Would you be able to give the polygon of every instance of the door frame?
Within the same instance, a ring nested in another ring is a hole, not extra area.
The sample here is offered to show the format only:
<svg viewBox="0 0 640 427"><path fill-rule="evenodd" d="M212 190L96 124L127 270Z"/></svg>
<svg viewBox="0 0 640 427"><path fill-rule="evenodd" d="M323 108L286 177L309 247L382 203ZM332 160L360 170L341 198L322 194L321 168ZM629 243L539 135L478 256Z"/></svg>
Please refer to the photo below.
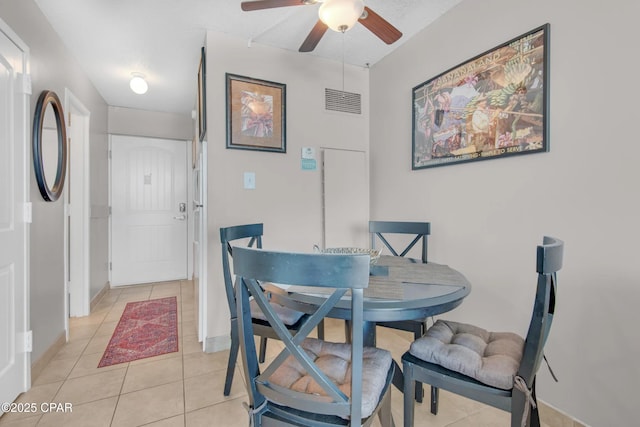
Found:
<svg viewBox="0 0 640 427"><path fill-rule="evenodd" d="M90 112L83 104L69 89L65 87L65 104L67 131L69 138L69 146L71 146L71 129L77 120L82 120L82 139L80 143L82 147L82 159L70 154L68 165L69 170L67 176L72 177L71 171L80 172L73 176L80 175L82 182L82 190L77 194L71 194L71 181L65 188L65 201L64 242L65 286L65 329L68 337L69 331L68 318L90 315L90 176ZM79 280L71 281L70 262L81 265ZM80 203L79 214L68 220L71 213L69 203L70 197L73 203ZM73 233L80 236L80 247L70 247L69 236ZM71 122L72 112L75 120Z"/></svg>
<svg viewBox="0 0 640 427"><path fill-rule="evenodd" d="M207 346L208 314L207 310L208 306L207 301L208 295L207 291L208 275L208 177L208 146L207 139L202 141L200 148L197 152L200 171L200 203L201 205L200 224L199 228L200 232L199 240L200 256L199 264L200 270L198 296L198 338L202 343L203 352L207 352Z"/></svg>

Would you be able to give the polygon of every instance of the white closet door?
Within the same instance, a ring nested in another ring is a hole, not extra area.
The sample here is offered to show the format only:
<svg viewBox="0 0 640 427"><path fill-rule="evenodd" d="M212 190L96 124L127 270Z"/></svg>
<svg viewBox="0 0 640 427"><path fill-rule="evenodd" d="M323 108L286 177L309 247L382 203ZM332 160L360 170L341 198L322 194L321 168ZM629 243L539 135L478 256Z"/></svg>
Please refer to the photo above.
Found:
<svg viewBox="0 0 640 427"><path fill-rule="evenodd" d="M369 244L368 230L369 212L369 178L366 153L361 151L354 151L330 149L324 149L323 154L324 224L324 247L358 247L367 248Z"/></svg>

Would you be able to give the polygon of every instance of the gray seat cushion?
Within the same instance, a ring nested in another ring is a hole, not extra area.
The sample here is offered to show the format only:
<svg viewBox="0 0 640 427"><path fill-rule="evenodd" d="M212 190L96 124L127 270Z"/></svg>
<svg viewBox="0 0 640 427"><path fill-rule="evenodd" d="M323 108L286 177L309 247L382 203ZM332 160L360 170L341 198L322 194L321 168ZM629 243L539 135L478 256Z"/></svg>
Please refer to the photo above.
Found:
<svg viewBox="0 0 640 427"><path fill-rule="evenodd" d="M438 320L421 338L413 342L409 350L412 355L428 362L440 365L450 370L458 372L491 386L507 390L512 389L514 380L522 358L524 346L524 339L516 334L508 332L490 332L486 330L472 325L448 321Z"/></svg>
<svg viewBox="0 0 640 427"><path fill-rule="evenodd" d="M295 324L304 314L304 313L290 309L290 308L271 302L270 304L274 309L277 315L282 321L285 325L290 326ZM264 321L267 321L266 317L258 305L255 300L251 300L250 305L251 312L252 318Z"/></svg>
<svg viewBox="0 0 640 427"><path fill-rule="evenodd" d="M303 340L302 346L320 370L326 374L347 397L351 395L351 344L328 342L311 338ZM370 347L365 347L363 352L362 413L363 418L370 416L378 405L380 396L385 386L388 372L391 366L392 360L391 354L386 350ZM293 356L289 356L283 364L271 376L270 381L280 386L299 392L326 396L324 389L312 378Z"/></svg>

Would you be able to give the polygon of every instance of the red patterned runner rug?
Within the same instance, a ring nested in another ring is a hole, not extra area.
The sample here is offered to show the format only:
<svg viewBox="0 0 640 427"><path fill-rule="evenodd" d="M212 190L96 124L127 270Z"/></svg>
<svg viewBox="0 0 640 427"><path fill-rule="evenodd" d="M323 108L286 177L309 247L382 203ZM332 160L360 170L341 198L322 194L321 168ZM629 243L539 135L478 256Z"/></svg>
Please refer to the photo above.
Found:
<svg viewBox="0 0 640 427"><path fill-rule="evenodd" d="M100 362L98 368L178 351L177 312L177 300L175 296L159 299L127 303L125 309Z"/></svg>

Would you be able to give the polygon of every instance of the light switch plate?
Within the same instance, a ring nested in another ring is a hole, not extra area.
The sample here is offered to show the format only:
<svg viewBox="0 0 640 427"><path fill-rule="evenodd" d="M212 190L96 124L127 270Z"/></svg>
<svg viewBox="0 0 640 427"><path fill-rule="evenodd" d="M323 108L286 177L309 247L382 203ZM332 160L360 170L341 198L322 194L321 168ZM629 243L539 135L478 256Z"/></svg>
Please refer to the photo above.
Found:
<svg viewBox="0 0 640 427"><path fill-rule="evenodd" d="M244 172L244 189L255 189L256 187L256 181L255 172Z"/></svg>

